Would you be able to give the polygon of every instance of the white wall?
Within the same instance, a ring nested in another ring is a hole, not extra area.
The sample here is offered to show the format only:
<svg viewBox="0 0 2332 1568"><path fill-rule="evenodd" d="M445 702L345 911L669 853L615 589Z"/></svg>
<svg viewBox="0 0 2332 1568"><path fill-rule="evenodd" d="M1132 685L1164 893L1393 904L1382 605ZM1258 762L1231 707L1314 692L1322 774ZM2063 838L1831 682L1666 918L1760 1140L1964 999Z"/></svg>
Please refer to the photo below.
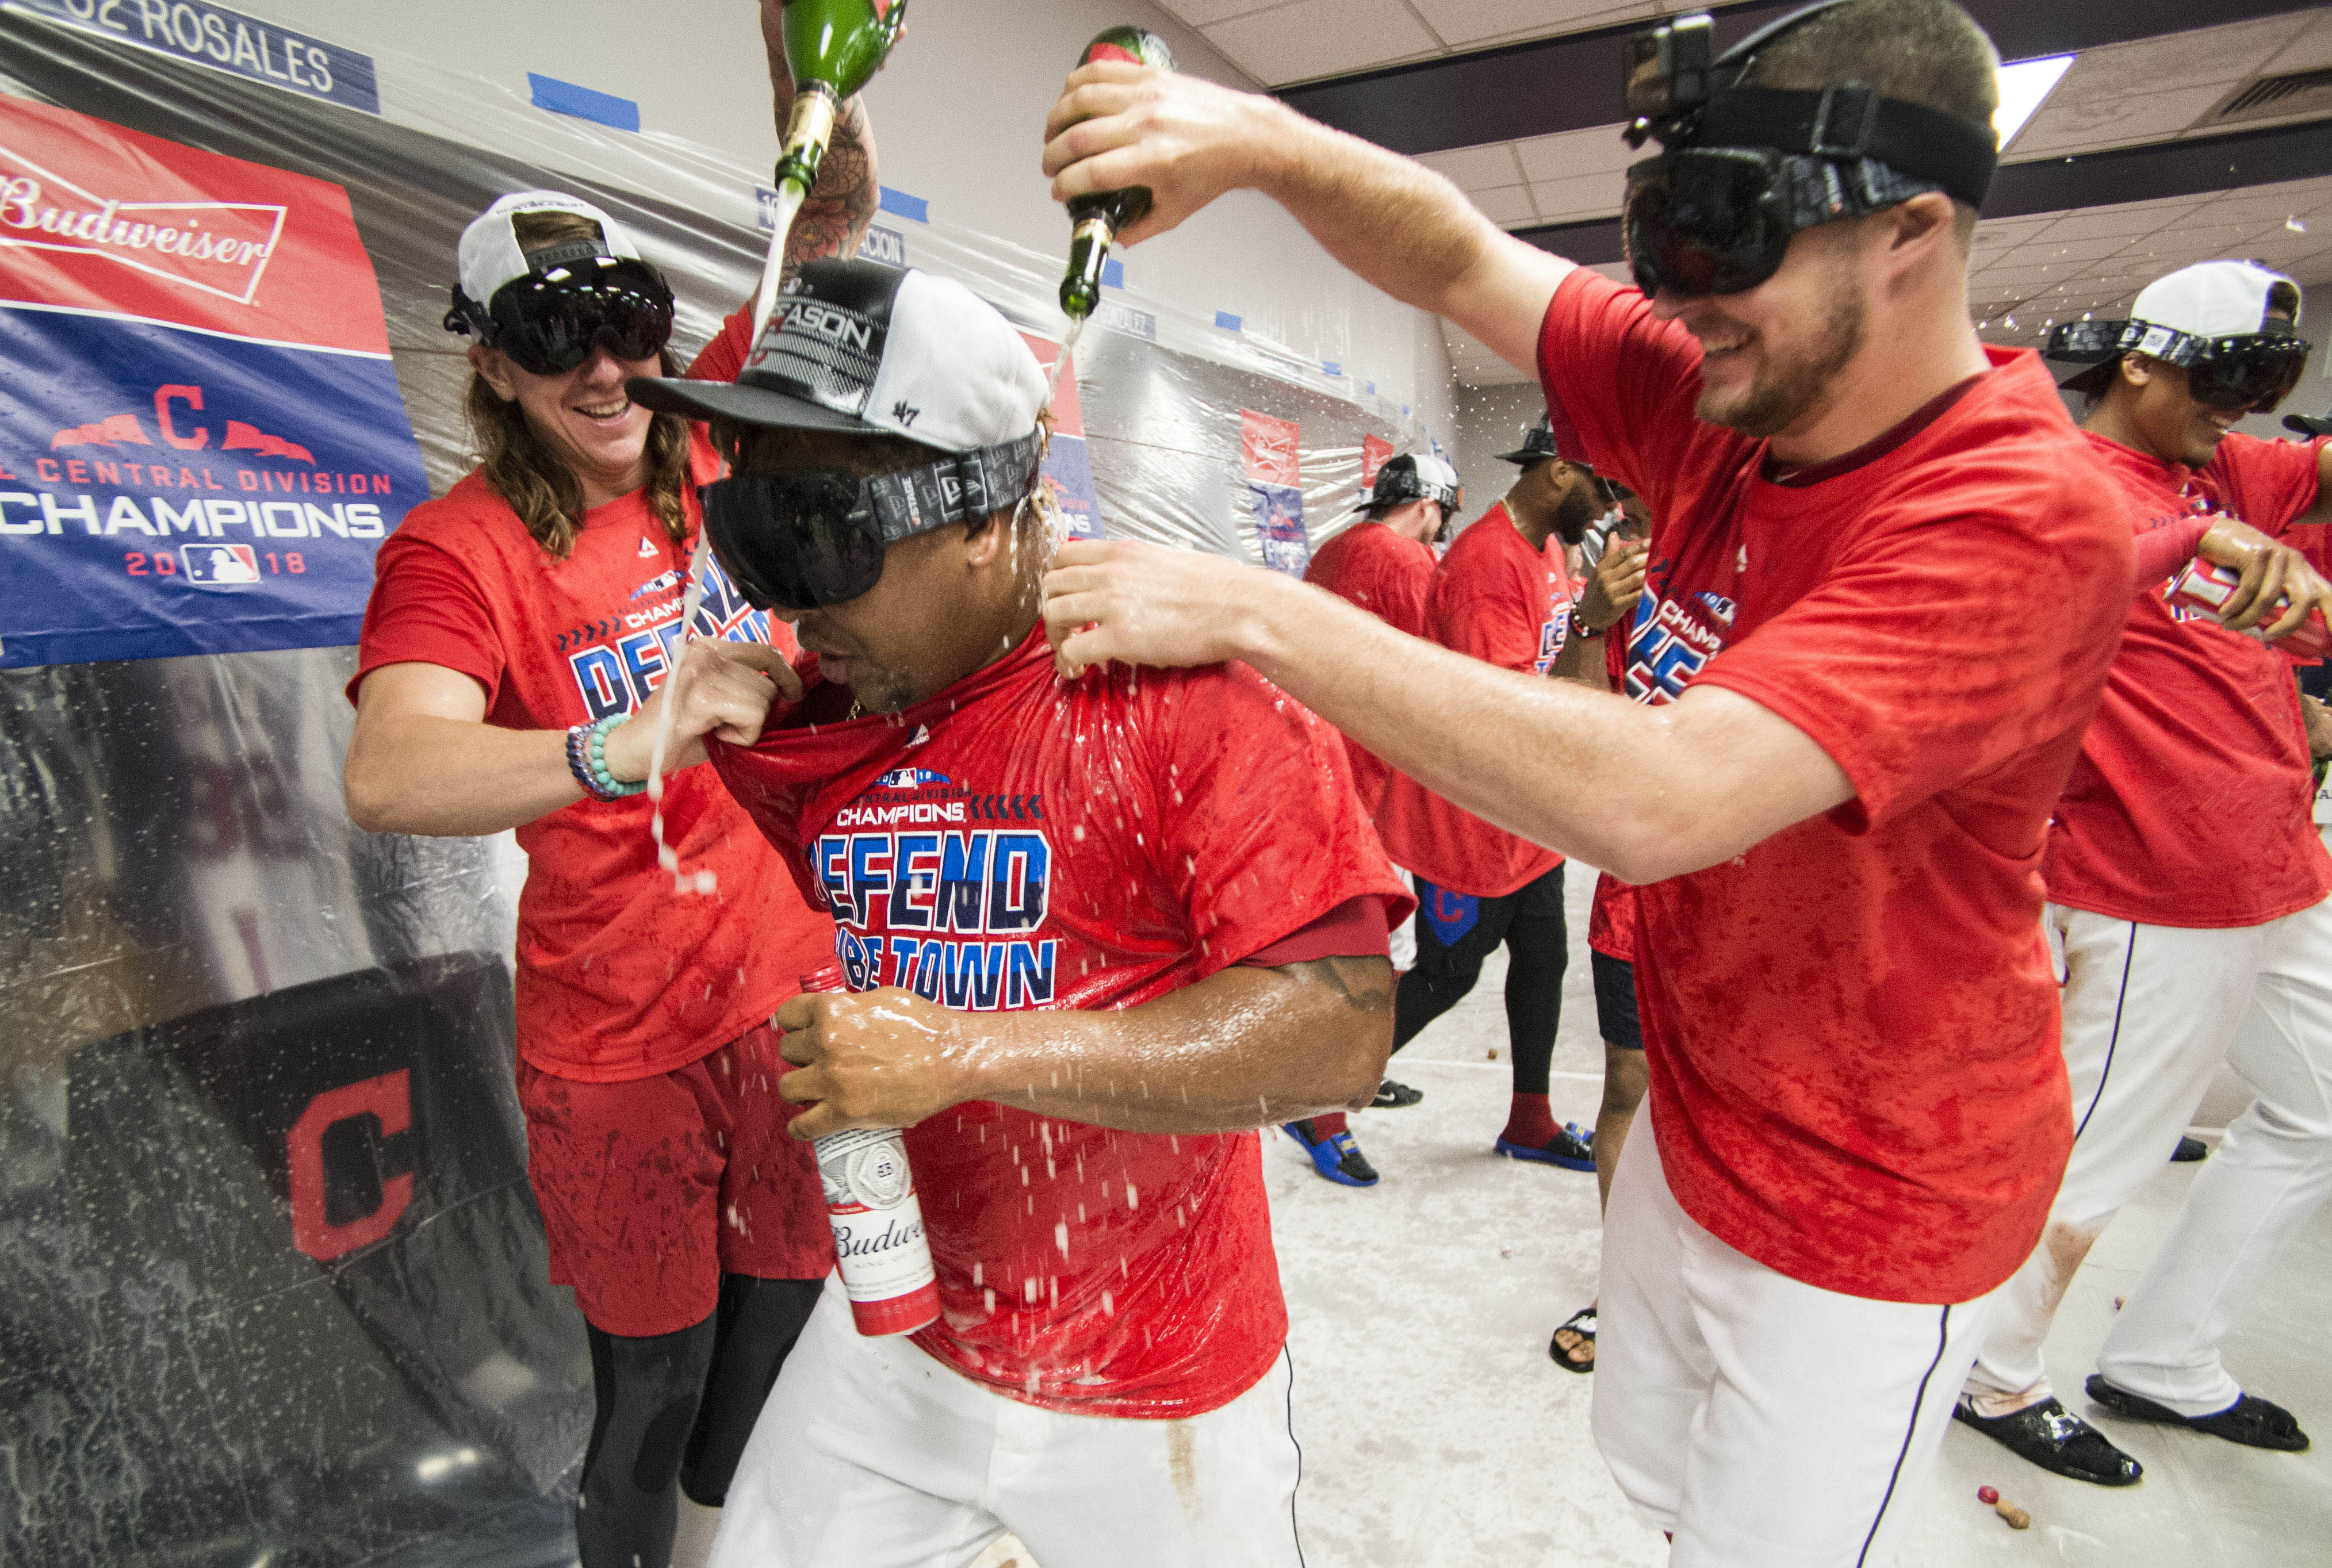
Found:
<svg viewBox="0 0 2332 1568"><path fill-rule="evenodd" d="M528 104L530 71L638 102L644 139L679 139L766 171L779 150L753 0L402 0L356 6L340 0L237 0L241 9L377 56L386 117L473 143L507 139L511 107ZM908 37L868 92L884 185L929 201L932 215L1045 253L1066 255L1067 225L1039 167L1044 117L1085 43L1103 27L1130 21L1166 36L1183 69L1246 90L1256 85L1190 30L1148 0L925 0L911 8ZM1252 193L1235 193L1176 231L1126 255L1127 282L1209 315L1219 310L1242 317L1246 329L1324 361L1417 411L1429 434L1455 445L1454 380L1435 320L1392 301L1338 267L1284 211ZM559 167L564 127L544 123L540 141L510 151ZM449 92L445 71L477 79Z"/></svg>
<svg viewBox="0 0 2332 1568"><path fill-rule="evenodd" d="M1536 382L1522 382L1458 388L1457 464L1465 492L1464 521L1476 520L1511 486L1519 470L1499 459L1494 454L1516 449L1524 428L1542 417L1547 409L1544 395Z"/></svg>

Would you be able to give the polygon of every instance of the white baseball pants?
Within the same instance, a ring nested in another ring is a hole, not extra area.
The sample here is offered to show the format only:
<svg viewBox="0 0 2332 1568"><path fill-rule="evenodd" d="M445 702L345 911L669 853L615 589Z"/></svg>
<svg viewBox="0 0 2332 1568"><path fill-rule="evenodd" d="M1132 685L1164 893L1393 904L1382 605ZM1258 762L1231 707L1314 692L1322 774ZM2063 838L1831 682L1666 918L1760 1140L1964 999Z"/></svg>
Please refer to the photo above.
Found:
<svg viewBox="0 0 2332 1568"><path fill-rule="evenodd" d="M1199 1417L1171 1420L1088 1417L1045 1410L997 1394L915 1347L906 1336L859 1336L838 1284L830 1283L790 1356L746 1447L727 1497L710 1568L965 1568L1008 1529L1046 1568L1106 1563L1142 1568L1300 1568L1294 1508L1301 1460L1290 1423L1291 1367L1285 1350L1269 1372L1229 1404Z"/></svg>
<svg viewBox="0 0 2332 1568"><path fill-rule="evenodd" d="M2244 1018L2253 1007L2320 1007L2332 970L2332 902L2254 926L2202 929L2146 925L2051 904L2044 912L2048 934L2062 979L2062 1040L2070 1085L2076 1142L2041 1243L2005 1287L1966 1385L1980 1414L2003 1414L2051 1392L2040 1349L2066 1289L2094 1242L2121 1206L2158 1172L2174 1150Z"/></svg>
<svg viewBox="0 0 2332 1568"><path fill-rule="evenodd" d="M1720 1242L1681 1210L1666 1184L1652 1135L1627 1139L1613 1182L1604 1234L1592 1424L1598 1446L1623 1491L1648 1522L1673 1535L1672 1568L1880 1568L1891 1563L1950 1419L1951 1403L1974 1351L1992 1297L1954 1305L1910 1305L1844 1296L1790 1278Z"/></svg>
<svg viewBox="0 0 2332 1568"><path fill-rule="evenodd" d="M2264 975L2227 1058L2259 1099L2231 1124L2220 1147L2199 1171L2170 1234L2127 1300L2099 1356L2098 1370L2109 1382L2193 1418L2227 1409L2243 1391L2221 1362L2220 1344L2270 1263L2332 1191L2332 902L2289 918L2290 931L2274 944L2275 967Z"/></svg>
<svg viewBox="0 0 2332 1568"><path fill-rule="evenodd" d="M1389 944L1391 967L1397 975L1414 968L1417 959L1418 947L1415 931L1416 913L1410 916L1389 932ZM1405 888L1413 895L1416 890L1414 877L1409 870L1397 865L1393 868Z"/></svg>

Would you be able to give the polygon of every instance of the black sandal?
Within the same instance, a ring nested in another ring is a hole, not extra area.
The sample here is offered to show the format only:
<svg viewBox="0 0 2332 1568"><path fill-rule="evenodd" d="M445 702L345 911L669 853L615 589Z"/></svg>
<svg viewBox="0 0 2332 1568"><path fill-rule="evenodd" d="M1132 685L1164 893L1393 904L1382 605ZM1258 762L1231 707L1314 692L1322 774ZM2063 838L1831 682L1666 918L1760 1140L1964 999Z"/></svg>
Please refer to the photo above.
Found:
<svg viewBox="0 0 2332 1568"><path fill-rule="evenodd" d="M1566 1329L1582 1337L1589 1347L1595 1343L1597 1329L1597 1305L1591 1305L1576 1313L1555 1331L1556 1336ZM1547 1353L1556 1364L1572 1372L1583 1374L1594 1372L1593 1357L1582 1361L1566 1354L1558 1338L1551 1337Z"/></svg>

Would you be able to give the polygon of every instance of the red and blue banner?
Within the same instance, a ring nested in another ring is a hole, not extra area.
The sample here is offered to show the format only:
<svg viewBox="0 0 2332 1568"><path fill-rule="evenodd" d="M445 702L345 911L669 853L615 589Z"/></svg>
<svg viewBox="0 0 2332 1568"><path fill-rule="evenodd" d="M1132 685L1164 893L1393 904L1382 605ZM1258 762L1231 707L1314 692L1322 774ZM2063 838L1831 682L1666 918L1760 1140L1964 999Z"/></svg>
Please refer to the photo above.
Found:
<svg viewBox="0 0 2332 1568"><path fill-rule="evenodd" d="M377 282L340 186L165 141L62 109L0 96L0 667L342 645L356 641L378 542L428 491L393 369Z"/></svg>
<svg viewBox="0 0 2332 1568"><path fill-rule="evenodd" d="M1246 409L1240 409L1243 464L1262 564L1301 578L1308 567L1310 550L1304 520L1300 464L1300 426L1295 423Z"/></svg>

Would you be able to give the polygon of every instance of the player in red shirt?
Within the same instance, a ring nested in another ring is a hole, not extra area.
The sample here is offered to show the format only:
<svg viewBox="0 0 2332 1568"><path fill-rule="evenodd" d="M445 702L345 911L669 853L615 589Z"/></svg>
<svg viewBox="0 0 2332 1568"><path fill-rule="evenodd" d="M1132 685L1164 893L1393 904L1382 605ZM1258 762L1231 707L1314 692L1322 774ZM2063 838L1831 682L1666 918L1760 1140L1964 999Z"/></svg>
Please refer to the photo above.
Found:
<svg viewBox="0 0 2332 1568"><path fill-rule="evenodd" d="M1448 521L1462 503L1462 488L1448 464L1430 454L1404 454L1387 459L1374 478L1362 520L1334 536L1313 556L1304 578L1410 635L1422 635L1428 588L1438 559L1432 547L1448 538ZM1320 1175L1341 1185L1372 1186L1378 1176L1352 1137L1345 1113L1336 1112L1288 1123L1285 1130L1305 1149ZM1347 743L1356 790L1371 815L1378 807L1390 770L1363 748ZM1405 922L1391 933L1390 957L1397 978L1415 965L1417 947L1413 926ZM1380 1084L1372 1106L1398 1109L1419 1103L1422 1092L1388 1079ZM1395 866L1405 886L1414 890L1408 870Z"/></svg>
<svg viewBox="0 0 2332 1568"><path fill-rule="evenodd" d="M1600 1209L1608 1209L1611 1182L1636 1112L1649 1086L1635 980L1633 888L1607 874L1599 872L1587 936L1605 1069L1593 1138ZM1556 673L1606 692L1624 689L1628 636L1606 635L1632 618L1643 598L1649 521L1640 498L1620 486L1611 485L1621 504L1621 519L1610 529L1581 595L1572 639ZM1549 1339L1549 1355L1557 1364L1572 1372L1592 1372L1598 1324L1598 1305L1591 1303L1559 1324ZM1638 700L1664 701L1648 693Z"/></svg>
<svg viewBox="0 0 2332 1568"><path fill-rule="evenodd" d="M1360 808L1335 731L1244 666L1057 678L1037 615L1037 581L1053 543L1037 474L1044 378L1020 336L961 284L865 261L806 266L736 385L635 380L639 400L709 416L738 473L706 491L707 531L742 591L796 625L806 655L712 750L717 768L811 899L832 911L851 995L807 995L779 1009L800 1138L857 1126L903 1126L937 1274L942 1317L908 1339L862 1338L838 1289L815 1313L739 1468L713 1560L734 1568L868 1568L970 1559L1008 1528L1047 1563L1297 1563L1285 1328L1254 1128L1369 1098L1380 1078L1392 1024L1385 933L1410 905Z"/></svg>
<svg viewBox="0 0 2332 1568"><path fill-rule="evenodd" d="M2272 1102L2275 1085L2305 1084L2280 1128L2287 1138L2323 1108L2332 1073L2332 861L2310 818L2315 789L2291 662L2279 650L2165 600L2162 580L2200 545L2264 580L2231 624L2286 630L2313 606L2332 607L2332 588L2295 551L2223 522L2232 515L2271 535L2330 516L2317 449L2228 434L2245 414L2272 408L2298 381L2308 348L2293 331L2301 301L2297 285L2259 265L2224 260L2173 272L2138 294L2131 320L2071 323L2051 339L2052 355L2098 361L2070 383L2094 400L2082 429L2113 479L2142 556L2139 589L2098 709L2056 811L2045 864L2048 932L2062 980L2063 1048L2071 1083L2074 1148L2042 1241L2002 1295L1955 1416L2047 1470L2106 1486L2136 1483L2143 1468L2054 1397L2040 1352L2058 1304L2094 1240L2174 1148L2247 1015L2263 1024L2239 1066ZM2211 1353L2204 1366L2164 1368L2110 1344L2088 1391L2109 1411L2185 1423L2254 1447L2299 1448L2307 1442L2289 1411L2239 1389ZM2245 1195L2242 1226L2269 1250L2311 1210L2321 1181L2242 1180L2240 1167L2231 1186ZM2220 1262L2237 1249L2193 1237L2174 1244ZM2280 1166L2272 1133L2235 1146ZM2116 1326L2125 1346L2146 1335Z"/></svg>
<svg viewBox="0 0 2332 1568"><path fill-rule="evenodd" d="M1047 123L1056 196L1142 184L1154 205L1122 244L1167 230L1228 187L1257 186L1370 282L1452 320L1543 383L1559 442L1642 494L1655 526L1629 675L1675 697L1655 707L1514 674L1407 638L1331 599L1222 559L1111 540L1065 546L1047 583L1047 618L1065 665L1244 659L1344 731L1471 812L1633 882L1652 1136L1626 1141L1605 1229L1594 1430L1624 1492L1674 1540L1677 1563L1888 1563L1941 1439L1990 1301L2038 1241L2072 1137L2037 871L2048 820L2097 702L2131 598L2129 529L2036 354L1986 349L1967 312L1966 257L1994 159L1995 53L1979 28L1946 0L1849 0L1792 15L1713 61L1705 16L1662 24L1630 43L1630 105L1665 149L1631 167L1625 226L1639 293L1501 234L1442 177L1259 97L1120 63L1081 66Z"/></svg>
<svg viewBox="0 0 2332 1568"><path fill-rule="evenodd" d="M471 836L515 827L529 861L516 933L518 1089L554 1282L571 1285L588 1329L597 1411L575 1517L585 1568L660 1568L674 1554L679 1494L716 1509L764 1396L832 1265L832 1238L813 1164L782 1129L791 1112L768 1087L782 1068L769 1017L831 942L831 922L801 901L750 822L701 761L707 701L785 664L789 631L742 601L715 570L686 651L678 616L699 521L696 486L719 470L699 431L626 401L626 377L671 368L672 294L611 216L559 192L503 196L464 233L454 328L477 334L468 405L485 461L443 498L414 509L381 550L350 694L358 710L345 779L350 816L370 830ZM874 206L872 139L854 99L794 235L793 259L855 242ZM663 809L690 894L658 867L642 786L656 714L677 684L686 695ZM741 359L741 319L690 370L725 379ZM765 15L781 127L791 98L771 2ZM709 1539L712 1515L697 1513L690 1535Z"/></svg>
<svg viewBox="0 0 2332 1568"><path fill-rule="evenodd" d="M1555 1123L1549 1106L1548 1083L1568 954L1560 855L1497 828L1437 795L1405 773L1391 775L1377 813L1377 827L1393 859L1415 875L1419 908L1414 926L1419 958L1397 991L1395 1054L1470 991L1486 958L1503 944L1510 958L1504 991L1513 1079L1509 1115L1493 1147L1501 1154L1586 1171L1595 1165L1585 1129ZM1519 449L1500 455L1521 470L1505 495L1458 535L1433 575L1428 596L1423 636L1441 646L1534 677L1552 674L1571 635L1573 608L1564 550L1582 541L1605 506L1591 469L1558 454L1551 433L1534 428Z"/></svg>

